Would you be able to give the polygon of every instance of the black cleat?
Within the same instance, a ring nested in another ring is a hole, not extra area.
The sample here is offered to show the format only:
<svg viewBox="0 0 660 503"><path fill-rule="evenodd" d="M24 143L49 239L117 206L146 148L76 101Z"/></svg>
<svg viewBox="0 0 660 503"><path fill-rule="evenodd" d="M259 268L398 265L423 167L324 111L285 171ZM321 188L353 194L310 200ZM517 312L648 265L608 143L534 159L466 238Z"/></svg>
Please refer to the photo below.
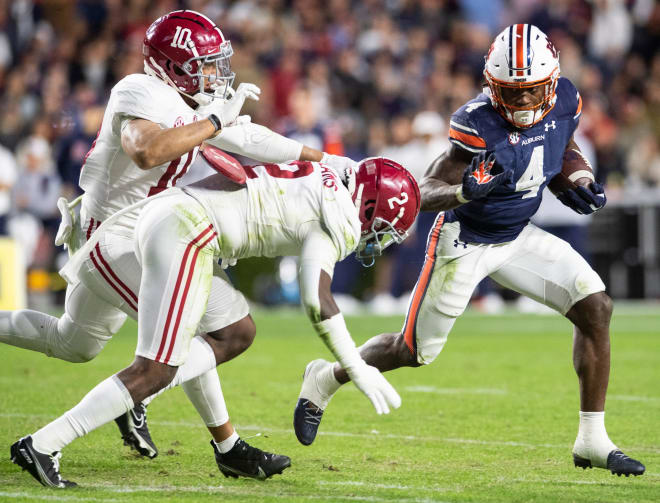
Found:
<svg viewBox="0 0 660 503"><path fill-rule="evenodd" d="M300 397L294 411L294 418L293 423L296 436L300 443L307 446L312 444L317 434L324 411L308 400Z"/></svg>
<svg viewBox="0 0 660 503"><path fill-rule="evenodd" d="M645 471L645 466L640 462L627 456L621 450L614 450L609 453L606 464L606 469L619 476L624 475L627 477L631 475L637 476L642 475ZM573 454L574 464L577 467L585 469L593 467L591 460Z"/></svg>
<svg viewBox="0 0 660 503"><path fill-rule="evenodd" d="M147 423L146 405L139 403L131 410L115 419L121 433L125 445L129 446L143 456L153 459L158 455L158 450L151 438Z"/></svg>
<svg viewBox="0 0 660 503"><path fill-rule="evenodd" d="M620 450L614 450L609 453L607 460L607 469L611 471L611 473L620 476L624 474L627 478L630 474L635 476L642 475L645 471L645 466L640 462L627 456Z"/></svg>
<svg viewBox="0 0 660 503"><path fill-rule="evenodd" d="M60 488L67 488L76 487L77 483L62 479L59 470L59 460L61 457L61 453L45 454L37 452L32 445L32 437L28 436L21 439L12 445L10 449L11 461L22 468L22 470L26 470L38 481L43 485L47 487Z"/></svg>
<svg viewBox="0 0 660 503"><path fill-rule="evenodd" d="M240 476L264 480L276 474L280 474L291 465L291 461L289 457L265 452L257 448L251 446L239 438L232 449L225 453L220 453L214 441L212 439L211 444L214 450L216 462L221 472L227 477L232 477L237 478Z"/></svg>

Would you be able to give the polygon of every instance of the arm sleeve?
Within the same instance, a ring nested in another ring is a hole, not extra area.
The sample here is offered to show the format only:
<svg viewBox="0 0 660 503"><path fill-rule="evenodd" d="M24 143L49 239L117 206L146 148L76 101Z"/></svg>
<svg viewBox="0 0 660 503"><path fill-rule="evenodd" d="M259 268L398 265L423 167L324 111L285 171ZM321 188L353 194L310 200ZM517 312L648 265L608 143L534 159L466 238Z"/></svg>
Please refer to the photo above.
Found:
<svg viewBox="0 0 660 503"><path fill-rule="evenodd" d="M310 222L306 225L307 231L299 259L299 277L301 300L306 312L313 323L320 322L320 300L318 294L320 274L323 269L332 279L335 264L339 257L332 240L321 228L319 222Z"/></svg>
<svg viewBox="0 0 660 503"><path fill-rule="evenodd" d="M343 368L350 372L365 365L347 328L342 314L338 313L325 320L321 320L321 309L319 295L319 288L320 276L322 269L331 275L334 264L338 257L332 241L319 227L311 231L305 240L300 258L300 269L299 273L300 281L301 298L308 316L315 330Z"/></svg>
<svg viewBox="0 0 660 503"><path fill-rule="evenodd" d="M298 160L302 151L303 144L278 134L263 126L249 122L225 128L216 136L205 141L223 150L245 156L261 162L279 163L294 160Z"/></svg>

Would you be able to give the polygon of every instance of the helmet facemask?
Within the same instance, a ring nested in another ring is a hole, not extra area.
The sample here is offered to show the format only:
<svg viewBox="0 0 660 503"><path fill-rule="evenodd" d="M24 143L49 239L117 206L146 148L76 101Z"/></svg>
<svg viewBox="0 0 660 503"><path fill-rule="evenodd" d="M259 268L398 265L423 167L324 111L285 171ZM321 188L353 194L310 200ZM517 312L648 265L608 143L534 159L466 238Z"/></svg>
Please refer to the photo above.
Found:
<svg viewBox="0 0 660 503"><path fill-rule="evenodd" d="M395 229L394 225L396 222L392 223L377 216L373 222L369 232L361 235L356 252L356 258L361 262L364 267L369 267L373 265L375 261L375 257L380 256L386 248L393 244L399 244L409 235L408 231L400 232Z"/></svg>
<svg viewBox="0 0 660 503"><path fill-rule="evenodd" d="M539 122L552 108L556 100L556 87L559 74L559 67L548 78L533 82L506 82L495 79L486 71L484 73L491 92L491 97L500 113L515 126L521 128L530 127ZM515 92L528 88L534 95L540 90L540 100L536 104L525 106L517 106L511 103L511 99L515 96Z"/></svg>
<svg viewBox="0 0 660 503"><path fill-rule="evenodd" d="M193 82L198 82L199 92L190 97L202 106L208 104L215 98L225 99L232 86L235 77L235 73L231 70L230 59L233 54L233 50L231 46L231 42L227 40L220 45L220 52L201 56L194 56L184 63L181 67L175 66L175 72L183 71L187 75L193 78ZM188 40L194 55L197 52L191 40ZM203 70L210 67L213 68L211 72L207 73Z"/></svg>
<svg viewBox="0 0 660 503"><path fill-rule="evenodd" d="M380 217L373 217L376 206L376 200L367 200L364 204L364 211L362 211L362 193L363 185L359 186L355 201L356 206L361 215L364 215L369 229L362 232L356 251L356 257L364 267L369 267L373 265L375 261L375 257L380 256L386 248L393 244L400 244L408 235L408 231L399 232L394 226L405 212L403 206L399 213L392 222Z"/></svg>

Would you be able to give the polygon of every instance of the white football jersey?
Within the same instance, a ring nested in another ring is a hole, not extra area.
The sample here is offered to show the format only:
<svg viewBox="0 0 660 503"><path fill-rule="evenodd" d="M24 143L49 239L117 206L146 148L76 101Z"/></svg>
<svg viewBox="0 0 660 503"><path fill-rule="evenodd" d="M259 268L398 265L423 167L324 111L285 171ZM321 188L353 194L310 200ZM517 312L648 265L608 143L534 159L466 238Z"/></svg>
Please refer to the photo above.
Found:
<svg viewBox="0 0 660 503"><path fill-rule="evenodd" d="M175 89L155 77L143 74L132 74L119 81L113 88L98 135L85 159L81 170L80 185L85 192L82 210L88 218L104 221L115 212L136 202L174 186L186 172L198 153L198 147L179 158L148 170L141 170L123 150L121 144L121 126L128 118L140 118L154 122L165 128L179 127L199 120L194 110L187 105ZM125 214L117 223L118 227L132 233L139 210Z"/></svg>
<svg viewBox="0 0 660 503"><path fill-rule="evenodd" d="M329 250L318 250L319 255L324 257L323 263L332 271L335 262L341 260L355 250L359 241L361 226L357 210L349 193L331 169L314 162L293 161L288 163L260 165L246 168L247 188L233 192L212 190L195 187L186 187L184 191L195 198L204 206L218 233L220 256L224 258L273 257L299 254L307 234L313 230L320 230L328 236Z"/></svg>

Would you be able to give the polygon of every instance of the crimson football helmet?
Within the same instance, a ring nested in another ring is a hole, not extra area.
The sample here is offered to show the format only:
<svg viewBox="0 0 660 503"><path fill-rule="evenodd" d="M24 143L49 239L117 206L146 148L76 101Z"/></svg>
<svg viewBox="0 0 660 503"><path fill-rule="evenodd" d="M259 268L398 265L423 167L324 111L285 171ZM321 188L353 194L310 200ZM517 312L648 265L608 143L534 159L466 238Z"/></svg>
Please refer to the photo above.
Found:
<svg viewBox="0 0 660 503"><path fill-rule="evenodd" d="M560 72L558 52L552 43L540 29L531 24L516 24L508 27L496 37L485 59L484 76L490 89L493 105L507 121L520 128L530 127L539 122L553 107L556 101L556 87ZM507 99L517 91L524 88L540 88L541 101L535 105L523 107L514 105Z"/></svg>
<svg viewBox="0 0 660 503"><path fill-rule="evenodd" d="M355 189L353 193L353 201L358 210L361 223L361 235L356 254L357 258L366 266L372 265L375 257L382 254L383 250L393 243L401 243L408 235L408 231L413 224L420 209L421 198L419 188L412 174L395 161L381 157L373 157L362 160L355 171Z"/></svg>
<svg viewBox="0 0 660 503"><path fill-rule="evenodd" d="M179 91L202 105L207 104L217 95L224 96L232 84L235 76L230 67L230 58L233 53L230 41L225 38L217 25L203 14L190 10L179 10L168 13L156 20L147 30L143 44L145 73L158 77ZM202 71L208 65L213 65L215 71L210 73Z"/></svg>

